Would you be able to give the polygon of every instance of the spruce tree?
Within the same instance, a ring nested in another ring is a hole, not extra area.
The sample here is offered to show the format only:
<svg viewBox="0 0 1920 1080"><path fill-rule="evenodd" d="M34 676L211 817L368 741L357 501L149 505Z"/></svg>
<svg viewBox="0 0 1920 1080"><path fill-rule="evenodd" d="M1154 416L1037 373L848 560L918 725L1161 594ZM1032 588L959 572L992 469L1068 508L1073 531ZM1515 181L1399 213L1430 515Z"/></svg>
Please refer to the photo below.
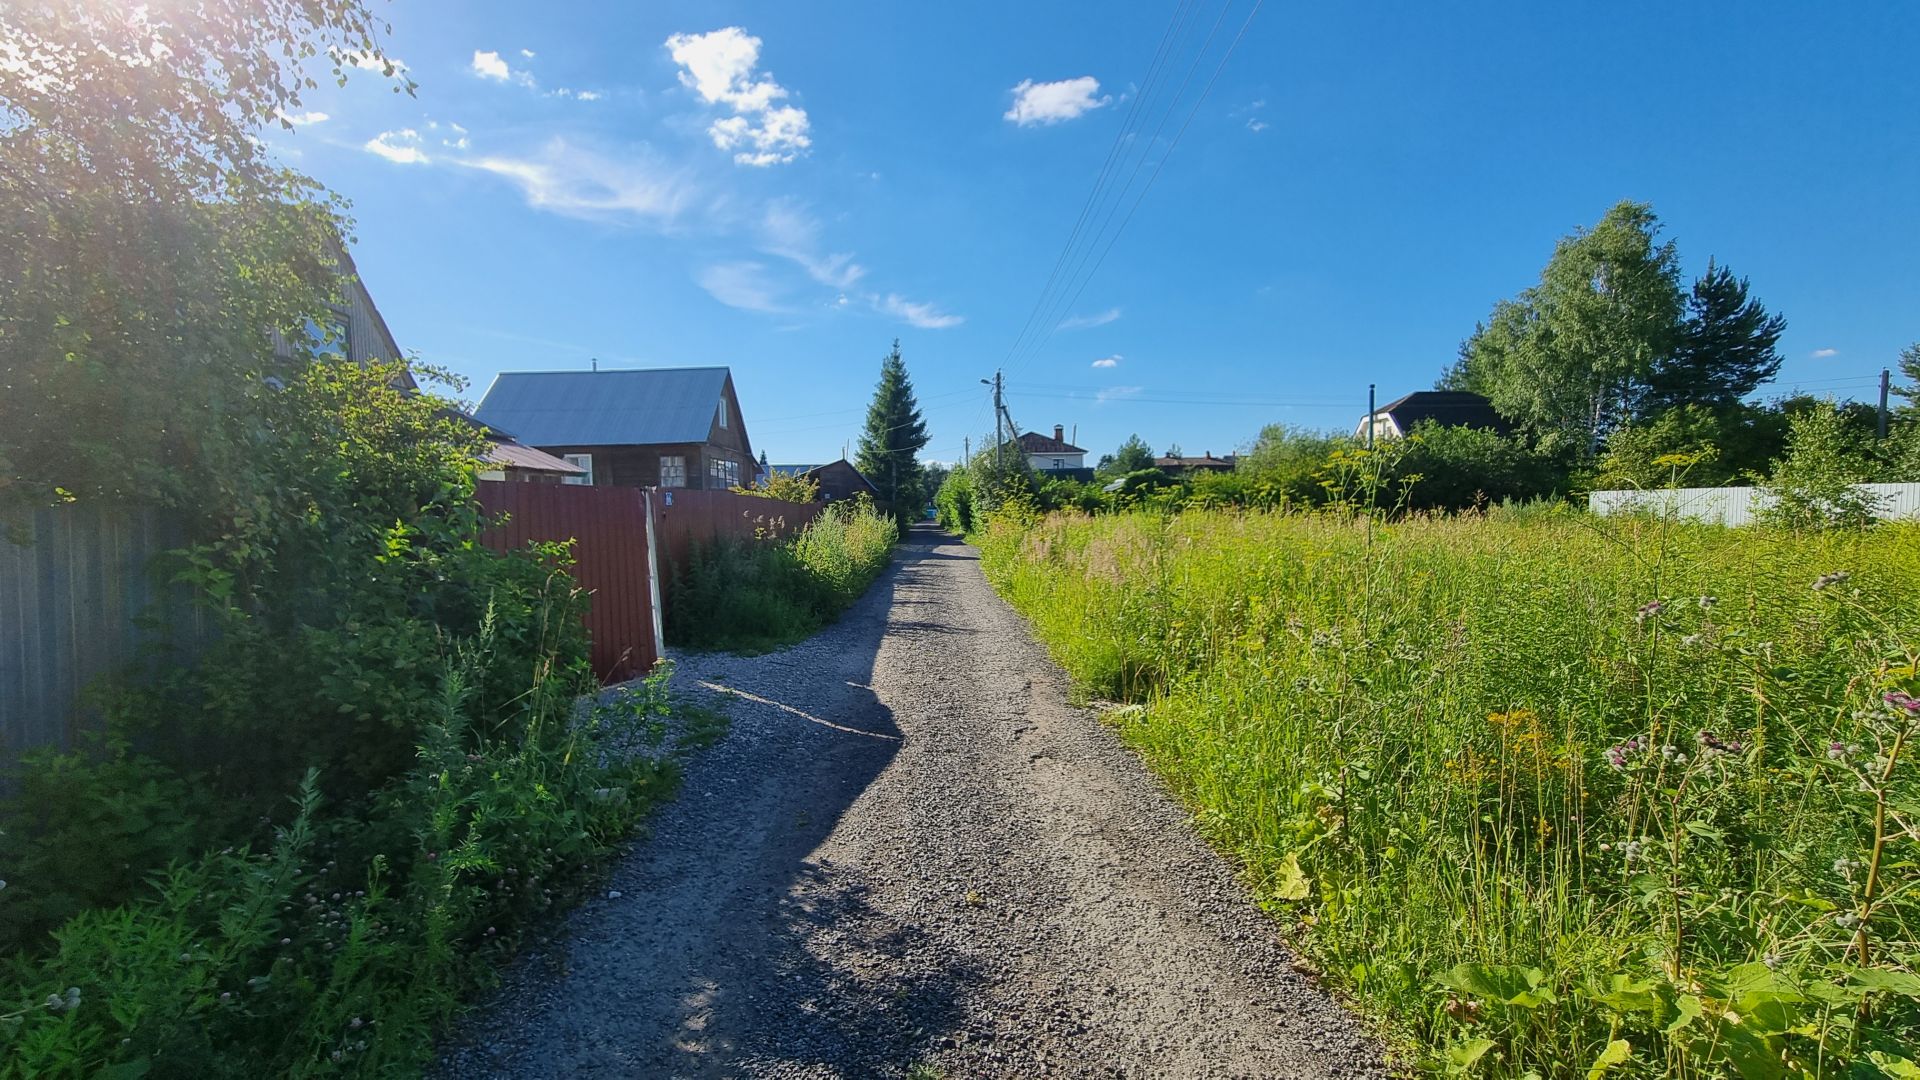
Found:
<svg viewBox="0 0 1920 1080"><path fill-rule="evenodd" d="M917 453L925 446L928 436L896 338L892 350L883 360L881 373L859 442L856 464L863 475L879 490L882 501L890 506L903 526L916 518L924 501Z"/></svg>
<svg viewBox="0 0 1920 1080"><path fill-rule="evenodd" d="M1774 347L1786 326L1783 316L1769 314L1757 299L1748 297L1749 282L1710 262L1707 273L1693 283L1677 348L1656 363L1649 376L1640 411L1643 416L1657 415L1672 407L1690 403L1724 408L1732 405L1775 376L1783 360Z"/></svg>

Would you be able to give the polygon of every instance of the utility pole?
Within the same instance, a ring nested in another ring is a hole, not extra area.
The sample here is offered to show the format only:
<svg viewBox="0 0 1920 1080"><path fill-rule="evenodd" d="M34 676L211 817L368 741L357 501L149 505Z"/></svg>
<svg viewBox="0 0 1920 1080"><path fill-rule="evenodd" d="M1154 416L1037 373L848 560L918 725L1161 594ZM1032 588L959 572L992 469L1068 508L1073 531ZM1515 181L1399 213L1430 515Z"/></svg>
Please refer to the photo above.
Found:
<svg viewBox="0 0 1920 1080"><path fill-rule="evenodd" d="M981 379L981 383L993 386L995 430L995 462L996 474L1000 471L1002 460L1002 447L1005 440L1002 434L1002 419L1004 408L1002 396L1003 386L1002 373L998 369L992 380Z"/></svg>
<svg viewBox="0 0 1920 1080"><path fill-rule="evenodd" d="M961 466L964 467L970 463L970 436L963 436L963 455L961 461Z"/></svg>
<svg viewBox="0 0 1920 1080"><path fill-rule="evenodd" d="M1890 379L1890 370L1884 367L1880 374L1877 431L1877 438L1883 440L1887 437L1889 405Z"/></svg>
<svg viewBox="0 0 1920 1080"><path fill-rule="evenodd" d="M1376 384L1369 384L1369 402L1367 418L1367 448L1370 452L1374 447L1374 436L1376 401Z"/></svg>

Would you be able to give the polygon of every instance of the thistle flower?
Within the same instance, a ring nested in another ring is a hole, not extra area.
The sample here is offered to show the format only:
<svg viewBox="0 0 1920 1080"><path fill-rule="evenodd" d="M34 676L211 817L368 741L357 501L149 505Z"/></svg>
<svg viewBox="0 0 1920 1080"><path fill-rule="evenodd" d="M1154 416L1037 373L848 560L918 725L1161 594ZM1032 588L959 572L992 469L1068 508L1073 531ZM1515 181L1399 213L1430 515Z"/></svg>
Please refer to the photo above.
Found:
<svg viewBox="0 0 1920 1080"><path fill-rule="evenodd" d="M1850 913L1845 913L1835 916L1834 921L1835 925L1842 929L1851 929L1857 926L1860 921L1857 915Z"/></svg>
<svg viewBox="0 0 1920 1080"><path fill-rule="evenodd" d="M1638 840L1631 840L1622 844L1620 849L1625 862L1630 864L1640 859L1644 853L1645 845L1644 841Z"/></svg>
<svg viewBox="0 0 1920 1080"><path fill-rule="evenodd" d="M1769 953L1764 955L1761 960L1764 966L1771 970L1777 970L1782 962L1782 957L1777 953Z"/></svg>
<svg viewBox="0 0 1920 1080"><path fill-rule="evenodd" d="M1648 621L1657 617L1663 611L1664 607L1662 601L1654 600L1640 606L1636 611L1635 620L1636 624L1644 625Z"/></svg>
<svg viewBox="0 0 1920 1080"><path fill-rule="evenodd" d="M1704 730L1696 734L1696 740L1700 746L1702 753L1709 757L1736 756L1744 750L1744 744L1738 739L1722 739L1710 732Z"/></svg>
<svg viewBox="0 0 1920 1080"><path fill-rule="evenodd" d="M1717 597L1709 594L1700 596L1697 601L1699 607L1704 610L1710 609L1718 603Z"/></svg>
<svg viewBox="0 0 1920 1080"><path fill-rule="evenodd" d="M1851 882L1856 872L1864 865L1859 860L1843 857L1835 860L1832 867L1835 873Z"/></svg>
<svg viewBox="0 0 1920 1080"><path fill-rule="evenodd" d="M1842 570L1822 575L1813 582L1812 588L1817 591L1824 590L1829 587L1842 584L1849 580L1851 576L1850 572Z"/></svg>
<svg viewBox="0 0 1920 1080"><path fill-rule="evenodd" d="M1891 691L1884 694L1882 699L1886 706L1897 713L1903 712L1910 716L1920 716L1920 699L1903 692Z"/></svg>

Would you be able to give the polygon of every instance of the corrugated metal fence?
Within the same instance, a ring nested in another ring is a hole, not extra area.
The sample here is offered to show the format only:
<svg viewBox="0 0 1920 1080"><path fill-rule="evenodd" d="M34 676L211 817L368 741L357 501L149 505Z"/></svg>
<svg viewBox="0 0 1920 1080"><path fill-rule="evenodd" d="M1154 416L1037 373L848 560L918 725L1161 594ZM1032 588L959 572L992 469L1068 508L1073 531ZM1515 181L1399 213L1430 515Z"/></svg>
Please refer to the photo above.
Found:
<svg viewBox="0 0 1920 1080"><path fill-rule="evenodd" d="M1631 511L1671 514L1680 518L1734 526L1749 524L1759 508L1766 504L1764 490L1752 487L1715 487L1642 490L1611 490L1590 492L1589 509L1602 514ZM1881 507L1877 516L1887 520L1920 520L1920 484L1862 484L1861 489L1880 498Z"/></svg>
<svg viewBox="0 0 1920 1080"><path fill-rule="evenodd" d="M720 490L656 489L655 493L663 582L669 581L684 567L693 544L708 542L723 536L747 539L786 537L798 532L820 514L824 503L797 503L751 496Z"/></svg>
<svg viewBox="0 0 1920 1080"><path fill-rule="evenodd" d="M85 690L99 678L120 672L162 636L151 628L165 626L165 639L184 648L206 639L210 626L183 589L159 582L149 568L153 557L187 542L180 522L159 510L82 504L41 510L24 522L24 545L0 538L0 761L11 762L27 749L49 745L71 749L79 733L98 722L85 701Z"/></svg>
<svg viewBox="0 0 1920 1080"><path fill-rule="evenodd" d="M506 516L503 524L487 532L482 541L495 550L517 549L533 541L573 541L575 581L591 594L586 621L595 673L608 682L631 678L649 671L660 654L657 613L659 589L652 568L649 492L636 488L479 481L477 499L488 514Z"/></svg>

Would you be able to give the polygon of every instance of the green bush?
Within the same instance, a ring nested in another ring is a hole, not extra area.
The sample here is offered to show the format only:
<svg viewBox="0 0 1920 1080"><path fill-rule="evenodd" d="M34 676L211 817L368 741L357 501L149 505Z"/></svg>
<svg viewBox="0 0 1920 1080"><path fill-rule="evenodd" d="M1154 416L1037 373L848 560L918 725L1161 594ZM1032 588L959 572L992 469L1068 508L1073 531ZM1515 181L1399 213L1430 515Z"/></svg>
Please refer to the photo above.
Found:
<svg viewBox="0 0 1920 1080"><path fill-rule="evenodd" d="M879 513L867 499L830 505L789 541L729 537L692 547L687 565L675 574L666 611L666 630L670 643L697 649L723 649L747 653L762 652L792 644L831 622L862 594L888 563L900 533L892 516Z"/></svg>
<svg viewBox="0 0 1920 1080"><path fill-rule="evenodd" d="M1920 537L1914 526L1800 534L1533 510L1380 524L1361 517L1196 511L993 521L980 538L984 570L1074 677L1098 696L1139 702L1119 730L1190 806L1202 831L1245 864L1254 891L1323 970L1420 1044L1432 1071L1486 1076L1869 1077L1913 1075L1920 1038L1920 868L1908 830L1920 796L1914 739L1920 736Z"/></svg>
<svg viewBox="0 0 1920 1080"><path fill-rule="evenodd" d="M484 985L532 921L573 895L673 783L674 759L661 744L667 701L665 670L601 707L582 712L575 703L586 684L555 666L531 677L507 721L482 720L472 708L486 668L505 659L485 632L438 673L434 711L413 766L374 795L370 812L327 810L315 772L302 781L292 819L272 830L258 851L239 844L156 872L152 886L116 905L83 911L54 932L51 950L16 956L0 978L0 1077L129 1076L199 1077L414 1072L429 1057L434 1030L473 988Z"/></svg>

